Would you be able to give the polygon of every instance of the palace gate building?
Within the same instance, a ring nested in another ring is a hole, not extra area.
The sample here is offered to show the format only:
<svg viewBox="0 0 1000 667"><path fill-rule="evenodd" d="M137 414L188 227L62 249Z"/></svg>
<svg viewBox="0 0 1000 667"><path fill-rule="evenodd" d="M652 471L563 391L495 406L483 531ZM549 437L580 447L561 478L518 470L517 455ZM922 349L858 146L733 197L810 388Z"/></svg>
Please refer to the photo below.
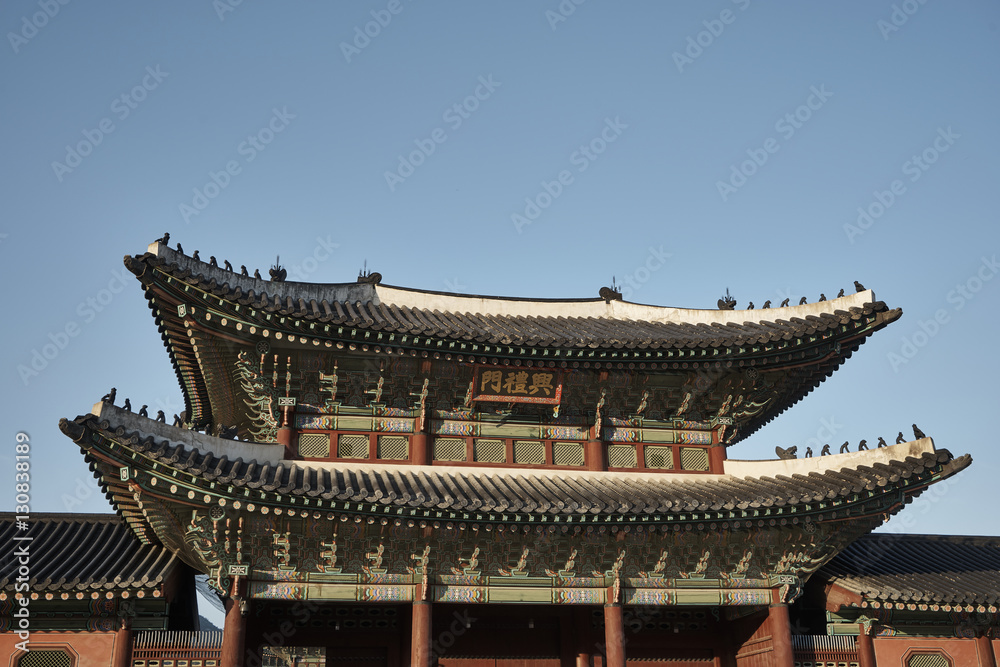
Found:
<svg viewBox="0 0 1000 667"><path fill-rule="evenodd" d="M38 583L39 602L77 600L81 619L109 617L120 646L107 655L114 665L439 665L443 667L595 665L915 665L995 664L1000 545L997 540L867 535L926 489L970 465L969 455L954 456L925 437L859 451L781 453L777 461L731 459L728 450L812 391L875 333L902 316L866 290L813 304L757 310L691 310L630 304L609 287L597 299L537 300L458 295L389 287L374 273L349 284L290 283L276 266L270 282L203 262L157 242L124 262L140 283L183 392L185 413L152 418L105 401L59 427L78 445L118 515L106 529L130 533L120 549L143 549L147 556L115 581L113 564L95 583L66 585L73 572ZM156 661L128 633L185 629L186 587L169 578L201 571L226 603L225 626L211 659ZM83 518L61 534L91 529ZM14 598L5 579L6 617ZM137 612L137 591L149 593Z"/></svg>

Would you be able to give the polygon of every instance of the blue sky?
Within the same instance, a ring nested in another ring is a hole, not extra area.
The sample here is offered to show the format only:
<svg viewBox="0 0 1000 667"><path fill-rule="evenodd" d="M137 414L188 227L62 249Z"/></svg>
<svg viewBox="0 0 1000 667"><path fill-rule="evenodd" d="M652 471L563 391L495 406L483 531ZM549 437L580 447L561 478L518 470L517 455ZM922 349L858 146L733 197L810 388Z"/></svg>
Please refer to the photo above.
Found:
<svg viewBox="0 0 1000 667"><path fill-rule="evenodd" d="M137 282L121 262L167 231L186 250L265 272L279 253L293 280L352 282L365 262L389 284L434 290L537 297L592 297L615 276L633 302L711 309L727 287L739 302L829 297L858 280L905 316L865 344L833 377L784 415L729 452L732 458L770 458L776 447L893 438L915 421L941 448L974 455L974 466L892 520L884 529L928 533L1000 534L992 497L999 460L991 418L998 406L996 336L1000 295L997 218L1000 4L983 1L764 3L759 1L462 3L409 0L344 3L189 1L154 4L11 0L0 6L5 215L0 225L0 265L8 296L0 387L8 444L0 458L13 470L13 443L18 430L31 436L34 511L108 511L77 448L57 431L58 419L85 413L112 385L134 405L179 412L180 390Z"/></svg>

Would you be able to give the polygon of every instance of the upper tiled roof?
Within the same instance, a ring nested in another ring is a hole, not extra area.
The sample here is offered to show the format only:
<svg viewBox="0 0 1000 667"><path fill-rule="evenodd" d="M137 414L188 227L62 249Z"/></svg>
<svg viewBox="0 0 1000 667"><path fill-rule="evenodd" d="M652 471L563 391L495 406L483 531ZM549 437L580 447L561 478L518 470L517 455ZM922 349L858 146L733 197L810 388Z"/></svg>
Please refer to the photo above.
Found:
<svg viewBox="0 0 1000 667"><path fill-rule="evenodd" d="M910 535L875 533L860 538L821 569L817 576L859 595L865 601L948 604L1000 604L1000 537L978 537L935 535Z"/></svg>
<svg viewBox="0 0 1000 667"><path fill-rule="evenodd" d="M161 546L142 545L118 516L98 514L32 514L26 530L19 530L13 513L0 513L0 548L6 557L0 561L0 589L10 594L14 591L18 568L18 559L12 556L20 546L27 545L30 555L31 592L62 593L158 590L178 562L175 556ZM18 537L28 537L30 541L18 541Z"/></svg>
<svg viewBox="0 0 1000 667"><path fill-rule="evenodd" d="M599 299L521 299L448 294L369 284L320 284L265 281L231 272L186 256L155 242L144 255L124 257L126 266L145 282L152 282L154 269L229 302L289 317L372 330L492 344L543 347L627 349L631 350L744 346L811 336L874 315L878 329L901 316L901 309L890 309L868 290L828 301L783 308L735 311L670 308Z"/></svg>

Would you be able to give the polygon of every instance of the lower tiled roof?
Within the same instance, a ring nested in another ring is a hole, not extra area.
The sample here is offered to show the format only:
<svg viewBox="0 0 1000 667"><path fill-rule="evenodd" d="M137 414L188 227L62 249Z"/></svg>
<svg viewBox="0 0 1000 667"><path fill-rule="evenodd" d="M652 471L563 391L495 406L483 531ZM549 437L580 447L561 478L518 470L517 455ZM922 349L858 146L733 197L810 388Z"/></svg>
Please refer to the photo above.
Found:
<svg viewBox="0 0 1000 667"><path fill-rule="evenodd" d="M404 465L324 463L280 460L276 462L234 459L130 430L91 414L60 422L61 431L79 443L89 443L95 433L168 466L212 482L288 495L415 508L553 514L677 514L698 511L718 511L789 507L871 492L882 493L906 487L908 494L917 493L929 482L961 471L972 462L968 454L954 459L948 450L934 450L929 442L921 455L875 462L876 450L869 465L852 456L850 467L839 467L831 460L831 469L800 474L779 474L788 469L777 462L771 477L763 469L758 476L657 474L523 470ZM222 440L228 448L241 444Z"/></svg>
<svg viewBox="0 0 1000 667"><path fill-rule="evenodd" d="M870 601L951 604L1000 604L1000 537L979 537L936 535L910 535L875 533L860 538L821 569L817 575Z"/></svg>
<svg viewBox="0 0 1000 667"><path fill-rule="evenodd" d="M0 562L0 590L9 593L14 592L20 560L14 556L20 548L27 547L29 555L30 589L32 593L91 592L149 589L158 589L178 563L176 556L160 546L142 545L117 515L91 514L32 514L27 522L27 530L21 529L13 513L0 513L0 549L5 556Z"/></svg>

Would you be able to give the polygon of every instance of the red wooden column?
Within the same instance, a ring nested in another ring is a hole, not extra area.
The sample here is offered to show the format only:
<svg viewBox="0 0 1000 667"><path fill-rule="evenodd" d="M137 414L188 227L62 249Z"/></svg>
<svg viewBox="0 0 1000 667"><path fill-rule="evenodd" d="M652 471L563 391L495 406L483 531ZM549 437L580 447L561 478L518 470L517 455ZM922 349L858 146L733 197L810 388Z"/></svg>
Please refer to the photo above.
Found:
<svg viewBox="0 0 1000 667"><path fill-rule="evenodd" d="M585 458L587 469L591 471L602 471L606 470L604 442L599 439L590 439L585 444Z"/></svg>
<svg viewBox="0 0 1000 667"><path fill-rule="evenodd" d="M857 645L859 662L859 667L876 667L876 662L872 636L866 628L864 623L859 624L859 633L857 641Z"/></svg>
<svg viewBox="0 0 1000 667"><path fill-rule="evenodd" d="M993 650L991 639L988 632L979 632L976 637L976 645L980 667L997 667L996 655Z"/></svg>
<svg viewBox="0 0 1000 667"><path fill-rule="evenodd" d="M234 581L230 592L230 596L225 605L226 612L224 625L220 666L225 667L244 667L246 619L243 607L245 588L243 579L239 577L234 577Z"/></svg>
<svg viewBox="0 0 1000 667"><path fill-rule="evenodd" d="M432 451L430 447L429 438L427 434L423 432L415 432L411 438L411 462L416 465L430 465L432 460L431 455Z"/></svg>
<svg viewBox="0 0 1000 667"><path fill-rule="evenodd" d="M794 653L792 644L788 605L783 603L769 605L769 620L773 649L773 659L772 664L776 667L794 667Z"/></svg>
<svg viewBox="0 0 1000 667"><path fill-rule="evenodd" d="M604 608L605 628L605 648L606 654L605 667L625 667L626 663L625 654L625 645L622 604L606 604Z"/></svg>
<svg viewBox="0 0 1000 667"><path fill-rule="evenodd" d="M111 667L131 667L132 663L131 659L132 653L132 633L130 620L126 618L122 618L116 634L112 659Z"/></svg>
<svg viewBox="0 0 1000 667"><path fill-rule="evenodd" d="M432 663L432 605L428 600L415 599L412 606L411 658L410 667L430 667ZM418 599L420 588L418 585Z"/></svg>

